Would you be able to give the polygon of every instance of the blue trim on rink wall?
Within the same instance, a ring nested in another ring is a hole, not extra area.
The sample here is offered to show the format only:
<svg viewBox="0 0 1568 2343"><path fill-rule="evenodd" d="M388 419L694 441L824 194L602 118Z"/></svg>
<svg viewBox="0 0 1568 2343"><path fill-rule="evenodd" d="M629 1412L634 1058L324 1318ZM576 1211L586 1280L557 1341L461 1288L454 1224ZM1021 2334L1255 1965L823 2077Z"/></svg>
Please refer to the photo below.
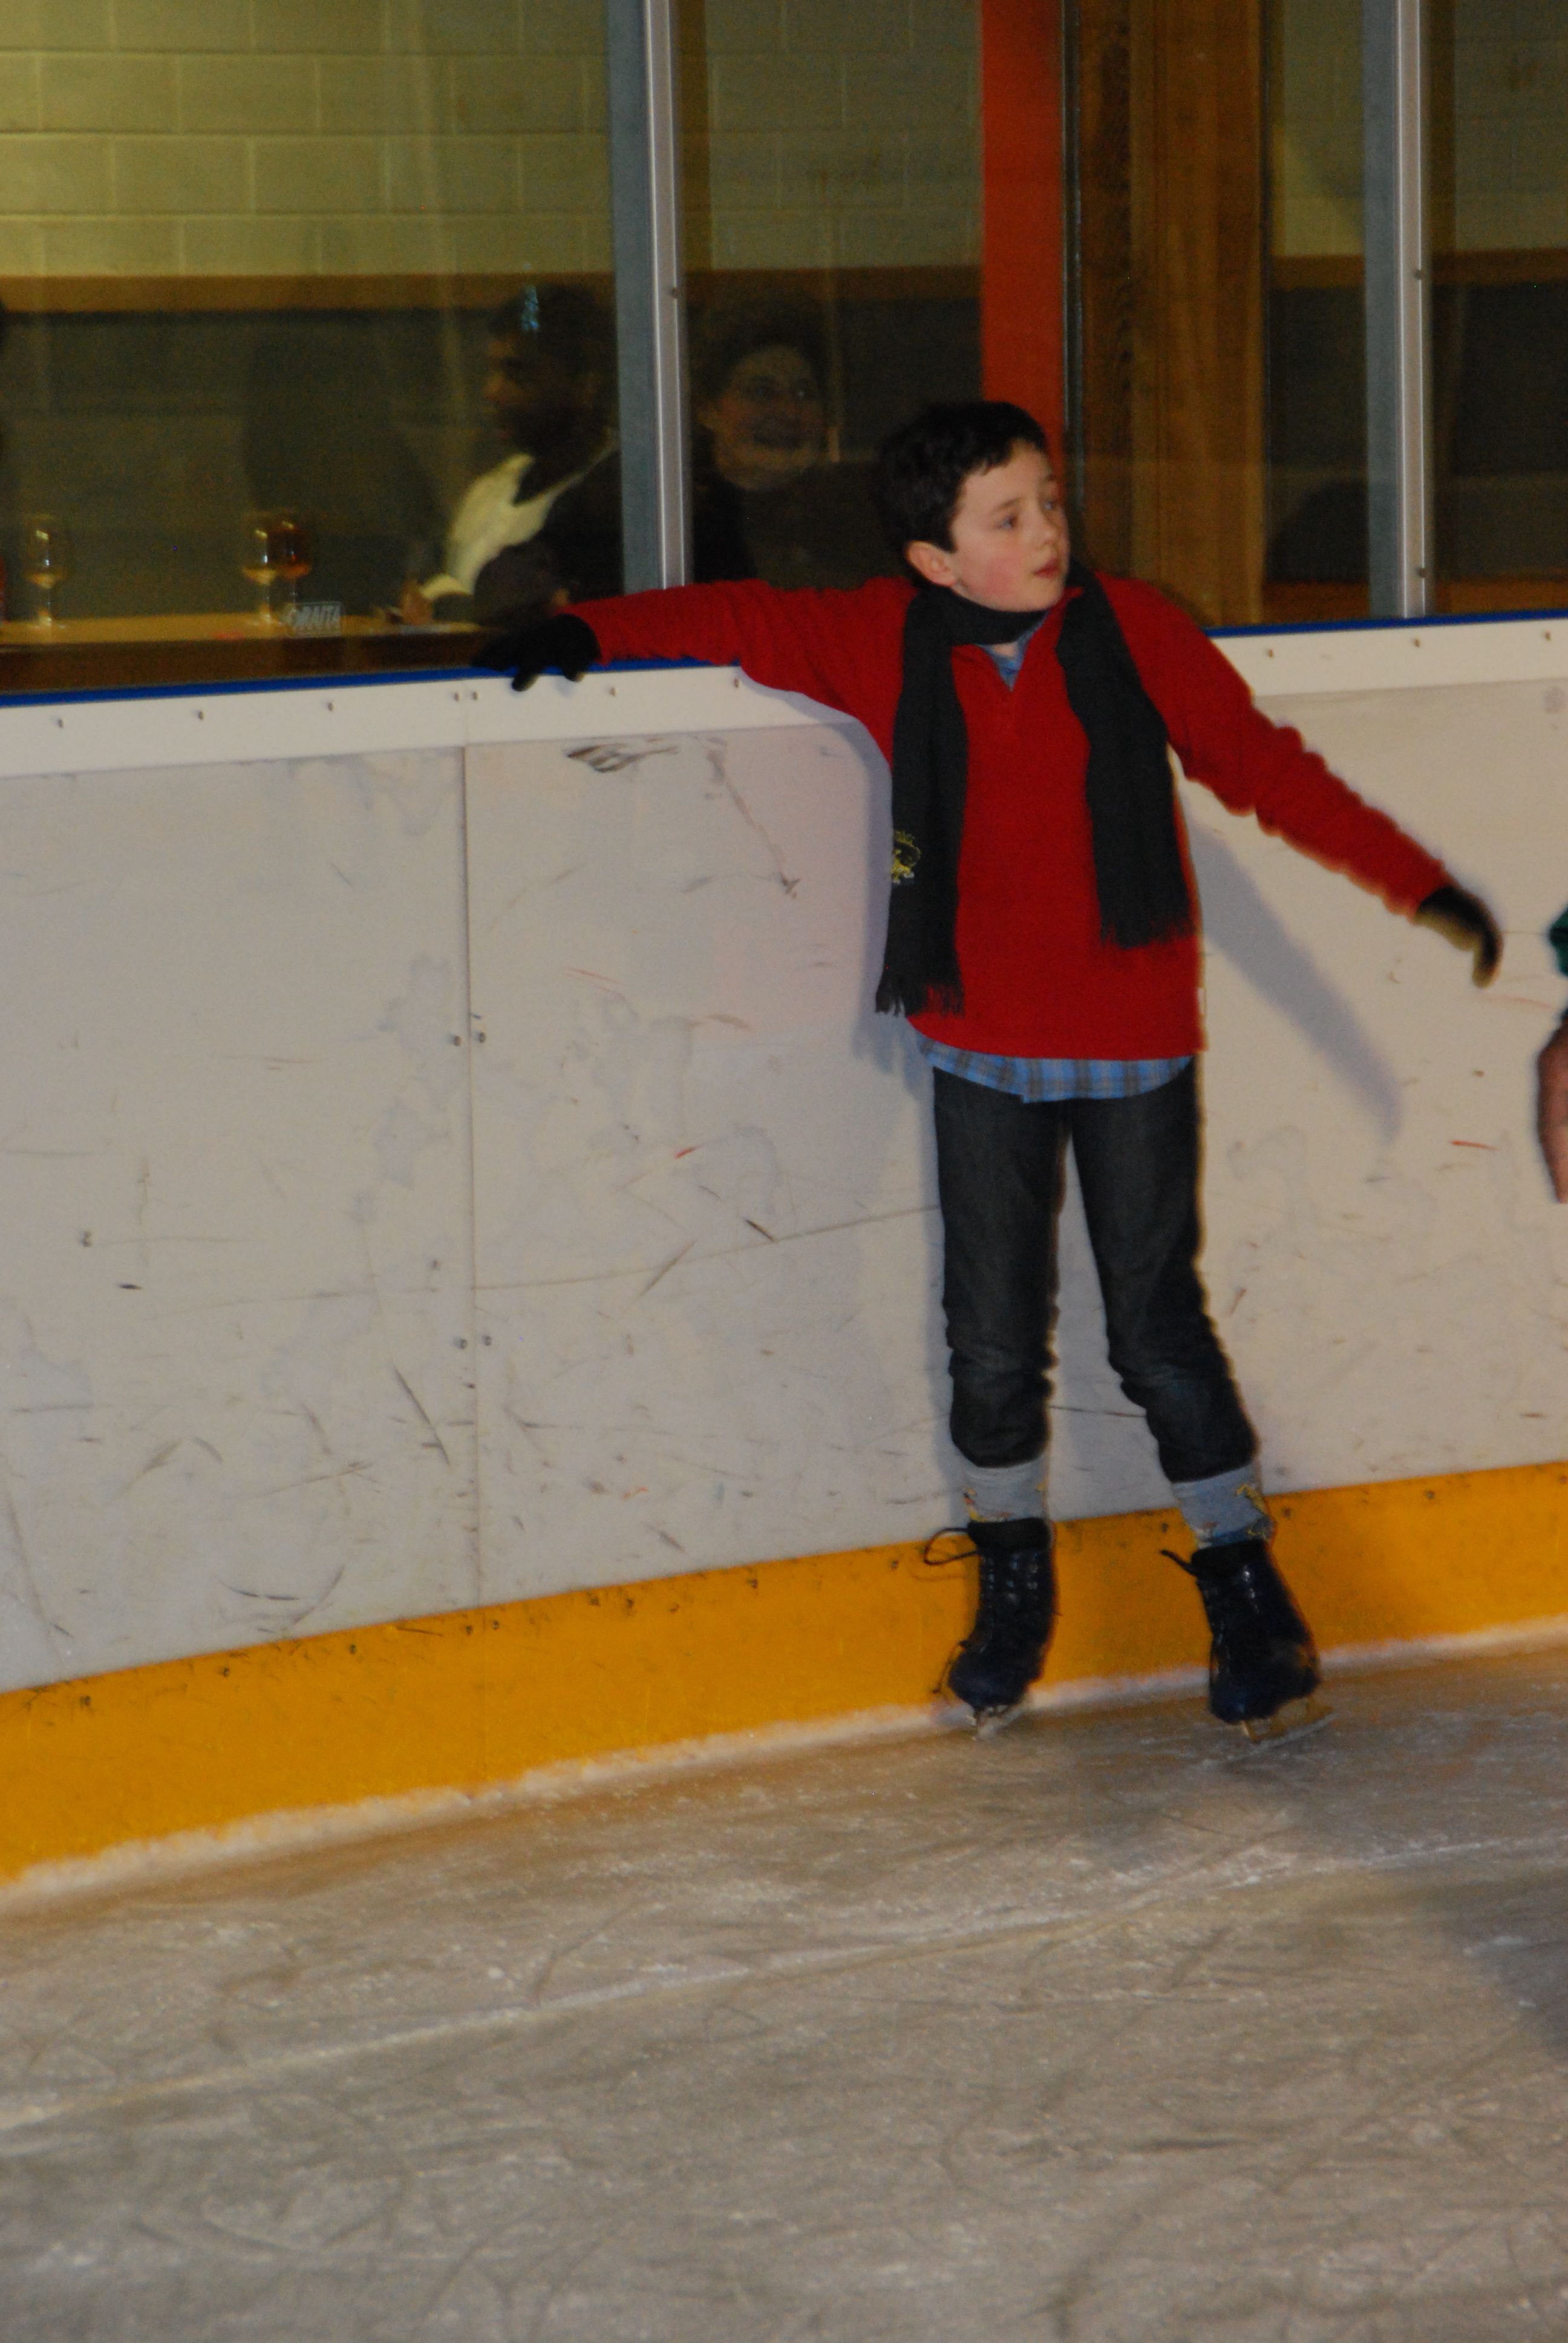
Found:
<svg viewBox="0 0 1568 2343"><path fill-rule="evenodd" d="M8 692L0 684L0 719L6 709L31 706L136 700L140 701L271 695L300 690L330 692L381 685L498 680L497 669L470 666L313 674L296 677L228 679L190 683L32 692ZM713 664L694 659L625 659L604 663L596 672L607 673L700 669Z"/></svg>
<svg viewBox="0 0 1568 2343"><path fill-rule="evenodd" d="M1325 622L1265 623L1212 628L1205 630L1214 640L1248 637L1429 631L1441 628L1568 619L1568 608L1553 607L1473 613L1450 613L1417 618L1380 618Z"/></svg>

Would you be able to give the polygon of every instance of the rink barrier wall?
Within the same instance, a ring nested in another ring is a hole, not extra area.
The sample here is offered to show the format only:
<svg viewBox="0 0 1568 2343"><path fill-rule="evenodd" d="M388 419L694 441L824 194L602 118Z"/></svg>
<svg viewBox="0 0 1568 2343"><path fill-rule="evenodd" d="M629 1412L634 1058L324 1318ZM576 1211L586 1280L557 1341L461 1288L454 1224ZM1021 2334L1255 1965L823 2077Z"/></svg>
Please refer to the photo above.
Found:
<svg viewBox="0 0 1568 2343"><path fill-rule="evenodd" d="M35 1013L15 1022L14 1080L50 1143L9 1151L13 1357L32 1382L6 1397L15 1554L0 1530L0 1610L45 1634L55 1588L69 1598L48 1681L0 1694L0 1879L166 1839L359 1828L639 1754L925 1727L970 1598L967 1571L899 1543L914 1487L940 1520L940 1482L913 1433L874 1486L799 1493L812 1417L761 1492L772 1525L698 1544L729 1565L656 1576L625 1525L649 1501L640 1464L589 1567L610 1583L539 1594L504 1506L472 1503L504 1483L498 1366L527 1318L528 1263L463 1282L464 1108L484 1107L492 1189L511 1066L504 1027L543 996L487 901L483 1081L471 1074L426 1185L383 1172L393 1254L442 1253L446 1284L366 1270L353 1201L366 1135L447 1056L460 1018L406 1033L394 1014L432 952L464 973L467 879L510 869L523 819L553 803L591 825L637 763L574 763L584 741L655 742L661 804L690 744L744 743L748 782L829 769L853 795L845 727L811 703L717 669L607 670L519 694L479 675L7 700L0 766L28 829L8 874L15 990ZM1419 820L1508 915L1508 966L1491 994L1470 996L1442 951L1295 858L1275 906L1271 840L1230 830L1218 860L1211 982L1211 1238L1247 1390L1291 1439L1272 1482L1352 1483L1278 1495L1281 1553L1329 1654L1358 1665L1564 1625L1559 1384L1568 1219L1545 1202L1528 1125L1528 1062L1562 1001L1542 931L1563 900L1555 823L1568 679L1568 615L1221 636L1244 679L1394 811ZM1079 1312L1059 1427L1063 1527L1064 1618L1041 1697L1047 1704L1196 1694L1205 1643L1192 1587L1158 1552L1188 1541L1156 1503L1160 1480L1103 1385L1080 1371L1089 1272L1081 1244L1063 1292ZM332 1631L286 1638L210 1608L219 1578L281 1602L245 1564L307 1549L318 1519L271 1469L272 1387L236 1370L234 1458L212 1433L215 1297L241 1315L232 1352L337 1373L344 1436L351 1535L327 1531L327 1560L352 1565ZM327 1062L337 1192L276 1209L237 1144L253 1129L225 1106L229 1154L185 1144L186 1106L207 1117L228 1018L244 1042L255 989L239 943L265 930L309 1048L262 1061L260 1127L318 1138L322 1102L305 1079L280 1122L287 1065ZM930 1409L924 1350L889 1307L920 1269L917 1182L869 1202L874 1363L906 1366L874 1421L903 1427ZM159 1114L157 1169L195 1167L163 1224L157 1301L110 1247L141 1242L135 1134L89 1120L129 1069ZM234 867L204 929L161 925L185 768ZM201 1269L218 1210L259 1217L276 1248L250 1300ZM819 853L793 902L822 901L825 934L860 905L868 844L859 798L846 836L853 885ZM367 886L345 893L329 850L354 793L400 816L366 833ZM674 960L633 970L632 997L698 1019L715 1000ZM141 905L146 962L102 972L109 900ZM829 1084L786 1171L820 1176L843 1094ZM844 1002L810 996L797 1021L828 1035L811 1067L842 1072ZM296 1343L320 1300L376 1306L377 1341L338 1329ZM650 1285L689 1349L712 1322L658 1262ZM703 765L689 752L682 850L710 856ZM95 1029L108 1004L168 1045L141 1066ZM854 1063L863 1128L901 1110L888 1081ZM745 825L740 850L653 876L670 890L699 870L750 882ZM270 866L283 806L308 819L307 856ZM575 1515L528 1534L583 1569ZM1395 1405L1365 1370L1400 1326ZM428 776L423 830L411 764L449 751L457 780ZM91 1403L74 1471L61 1470L58 1428ZM409 1404L385 1441L387 1359ZM848 1535L857 1551L752 1561ZM629 924L615 900L597 907L614 949ZM714 960L714 987L746 973L745 952ZM211 1029L188 1023L189 1002L217 990ZM458 842L458 799L490 824Z"/></svg>
<svg viewBox="0 0 1568 2343"><path fill-rule="evenodd" d="M568 1762L903 1708L914 1731L939 1714L935 1694L972 1602L972 1565L905 1544L587 1590L158 1664L0 1697L0 1880L133 1843L434 1791L483 1791ZM1564 1464L1529 1466L1296 1493L1277 1501L1278 1552L1323 1647L1397 1662L1402 1648L1562 1619L1568 1610ZM1045 1685L1107 1699L1140 1680L1201 1664L1207 1649L1194 1590L1159 1549L1190 1544L1175 1514L1138 1513L1064 1523L1058 1534L1062 1610Z"/></svg>

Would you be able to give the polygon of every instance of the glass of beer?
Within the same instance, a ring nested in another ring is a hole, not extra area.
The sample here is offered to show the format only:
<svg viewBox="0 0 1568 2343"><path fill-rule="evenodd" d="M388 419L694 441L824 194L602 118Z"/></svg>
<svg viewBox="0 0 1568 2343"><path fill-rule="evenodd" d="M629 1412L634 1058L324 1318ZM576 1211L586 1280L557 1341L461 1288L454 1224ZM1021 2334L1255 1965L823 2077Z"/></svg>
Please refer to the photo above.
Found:
<svg viewBox="0 0 1568 2343"><path fill-rule="evenodd" d="M276 573L283 581L283 623L286 624L297 603L299 584L314 566L316 550L314 532L307 520L296 512L283 511L272 515L272 540L276 556Z"/></svg>

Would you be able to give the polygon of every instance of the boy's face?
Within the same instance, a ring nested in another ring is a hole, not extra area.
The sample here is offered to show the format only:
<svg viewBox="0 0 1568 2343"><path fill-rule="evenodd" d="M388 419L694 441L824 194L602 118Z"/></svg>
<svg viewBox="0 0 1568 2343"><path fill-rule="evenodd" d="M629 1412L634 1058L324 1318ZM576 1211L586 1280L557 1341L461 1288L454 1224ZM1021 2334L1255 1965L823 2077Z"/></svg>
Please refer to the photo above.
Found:
<svg viewBox="0 0 1568 2343"><path fill-rule="evenodd" d="M1063 594L1070 553L1068 524L1049 458L1039 450L1026 444L1016 446L1005 465L970 474L964 483L951 525L951 549L918 540L906 547L906 558L927 581L948 588L989 608L1034 613L1052 608Z"/></svg>

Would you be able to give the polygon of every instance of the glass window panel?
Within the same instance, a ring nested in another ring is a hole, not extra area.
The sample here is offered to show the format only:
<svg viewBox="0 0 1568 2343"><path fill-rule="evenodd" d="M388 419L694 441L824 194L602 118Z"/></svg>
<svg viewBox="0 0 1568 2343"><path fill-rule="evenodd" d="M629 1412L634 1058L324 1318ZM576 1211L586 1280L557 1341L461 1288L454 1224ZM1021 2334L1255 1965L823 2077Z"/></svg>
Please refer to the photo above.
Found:
<svg viewBox="0 0 1568 2343"><path fill-rule="evenodd" d="M1072 28L1072 75L1076 94L1073 466L1081 543L1101 567L1157 582L1208 625L1262 620L1269 518L1265 387L1265 182L1262 0L1078 0Z"/></svg>
<svg viewBox="0 0 1568 2343"><path fill-rule="evenodd" d="M618 585L617 518L574 481L613 446L615 382L602 9L590 0L116 0L113 9L76 10L53 46L47 8L0 39L8 136L0 146L0 282L9 321L0 374L0 536L10 587L6 649L37 647L39 598L52 593L58 621L47 639L79 649L106 638L223 641L236 667L286 660L293 638L255 616L262 589L280 618L291 598L346 615L334 661L458 655L463 638L427 631L579 585ZM272 579L244 578L246 515L294 513L306 524ZM69 572L52 587L25 523L41 513Z"/></svg>
<svg viewBox="0 0 1568 2343"><path fill-rule="evenodd" d="M1265 616L1287 621L1365 616L1368 572L1364 315L1362 253L1362 117L1360 81L1361 0L1268 0L1267 49L1270 265L1268 288L1268 498Z"/></svg>
<svg viewBox="0 0 1568 2343"><path fill-rule="evenodd" d="M1442 607L1458 610L1563 604L1568 595L1568 0L1447 0L1436 10L1433 77L1434 417L1439 561Z"/></svg>
<svg viewBox="0 0 1568 2343"><path fill-rule="evenodd" d="M779 585L848 585L898 567L880 538L868 492L868 464L883 436L926 399L980 394L982 198L979 0L702 0L683 11L683 195L688 261L694 486L694 575L699 578L756 576Z"/></svg>

